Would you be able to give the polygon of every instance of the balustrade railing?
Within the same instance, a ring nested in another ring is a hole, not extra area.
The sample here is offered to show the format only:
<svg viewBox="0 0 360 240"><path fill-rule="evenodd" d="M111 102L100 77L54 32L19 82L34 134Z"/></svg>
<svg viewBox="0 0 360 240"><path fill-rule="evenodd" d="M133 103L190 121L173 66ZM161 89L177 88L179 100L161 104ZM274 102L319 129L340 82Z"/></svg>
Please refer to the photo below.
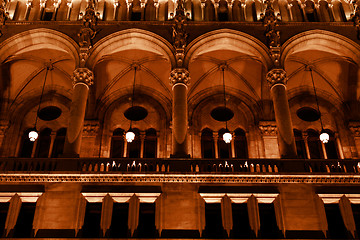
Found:
<svg viewBox="0 0 360 240"><path fill-rule="evenodd" d="M360 173L360 160L347 160L332 160L318 159L314 160L294 159L164 159L120 158L118 159L104 158L12 158L0 158L0 172L43 172L66 171L74 171L86 173L114 173L119 172L124 173L128 172L159 173L166 173L170 172L187 173L262 173L270 174L283 173L335 173L356 174Z"/></svg>

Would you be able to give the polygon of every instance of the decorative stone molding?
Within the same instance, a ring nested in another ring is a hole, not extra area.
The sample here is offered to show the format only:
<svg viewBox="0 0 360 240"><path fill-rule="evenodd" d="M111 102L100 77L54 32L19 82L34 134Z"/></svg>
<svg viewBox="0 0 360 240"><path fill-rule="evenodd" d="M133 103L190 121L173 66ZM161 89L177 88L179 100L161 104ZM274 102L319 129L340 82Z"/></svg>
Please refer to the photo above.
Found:
<svg viewBox="0 0 360 240"><path fill-rule="evenodd" d="M45 182L43 183L60 182L87 183L160 183L158 184L167 183L217 183L222 184L226 183L247 184L264 184L268 183L273 184L294 183L313 184L330 184L334 183L339 184L360 184L360 174L322 174L318 175L286 174L207 174L166 174L162 173L154 174L140 174L136 173L132 174L113 174L85 174L73 173L51 174L47 173L35 174L37 173L31 174L24 173L18 174L5 173L0 175L0 182L19 183L35 183Z"/></svg>
<svg viewBox="0 0 360 240"><path fill-rule="evenodd" d="M355 9L354 14L351 15L351 19L354 23L355 28L356 26L357 34L357 38L360 39L360 7L357 3L355 6Z"/></svg>
<svg viewBox="0 0 360 240"><path fill-rule="evenodd" d="M261 132L262 135L269 136L276 136L277 132L277 128L276 123L271 121L266 121L268 122L260 122L259 124L259 128Z"/></svg>
<svg viewBox="0 0 360 240"><path fill-rule="evenodd" d="M78 68L74 70L72 79L73 81L73 86L80 83L86 84L87 86L91 86L93 83L94 76L92 71L87 68Z"/></svg>
<svg viewBox="0 0 360 240"><path fill-rule="evenodd" d="M267 73L266 77L268 84L272 87L277 84L281 84L286 85L288 79L286 75L286 71L282 69L278 68L276 68L271 70Z"/></svg>
<svg viewBox="0 0 360 240"><path fill-rule="evenodd" d="M100 126L99 125L98 121L85 121L84 124L83 131L83 135L84 137L95 136L98 134Z"/></svg>
<svg viewBox="0 0 360 240"><path fill-rule="evenodd" d="M281 32L276 29L278 26L278 22L281 21L279 16L275 16L275 12L272 6L272 2L271 0L267 0L265 1L266 7L265 14L264 14L262 19L265 29L266 27L265 34L267 38L269 48L274 47L280 47L280 33Z"/></svg>
<svg viewBox="0 0 360 240"><path fill-rule="evenodd" d="M360 122L350 122L349 124L349 128L351 131L354 137L360 137Z"/></svg>
<svg viewBox="0 0 360 240"><path fill-rule="evenodd" d="M185 55L184 53L187 42L187 39L188 35L185 29L186 18L185 13L184 4L182 0L179 0L177 6L176 10L176 14L174 18L174 23L172 27L172 31L173 45L176 50L175 56L176 58L177 67L182 67Z"/></svg>
<svg viewBox="0 0 360 240"><path fill-rule="evenodd" d="M5 135L6 131L8 130L9 126L8 124L0 122L0 136L3 135Z"/></svg>
<svg viewBox="0 0 360 240"><path fill-rule="evenodd" d="M170 73L170 82L173 86L177 84L183 84L188 85L190 82L190 74L188 70L184 68L174 68Z"/></svg>
<svg viewBox="0 0 360 240"><path fill-rule="evenodd" d="M80 30L78 34L79 40L79 44L81 48L86 48L90 49L92 45L92 40L95 36L97 32L96 33L95 27L97 24L97 19L98 19L95 13L95 1L93 0L89 0L85 12L84 16L82 17L83 25Z"/></svg>

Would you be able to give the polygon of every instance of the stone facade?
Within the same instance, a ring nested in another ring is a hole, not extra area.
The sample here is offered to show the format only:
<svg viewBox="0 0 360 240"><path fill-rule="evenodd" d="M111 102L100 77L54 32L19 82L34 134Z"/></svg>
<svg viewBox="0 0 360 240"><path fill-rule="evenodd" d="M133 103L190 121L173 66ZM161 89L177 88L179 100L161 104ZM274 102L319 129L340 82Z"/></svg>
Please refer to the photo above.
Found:
<svg viewBox="0 0 360 240"><path fill-rule="evenodd" d="M358 239L360 228L360 86L359 68L360 64L360 11L357 1L319 1L187 0L113 0L5 0L0 3L0 232L4 238L100 238L253 239L295 239ZM323 129L330 135L329 143L320 143L318 136ZM35 142L28 141L29 130L36 130L40 135ZM228 129L233 139L228 145L223 140L223 135ZM136 134L133 142L126 141L126 132L131 130Z"/></svg>

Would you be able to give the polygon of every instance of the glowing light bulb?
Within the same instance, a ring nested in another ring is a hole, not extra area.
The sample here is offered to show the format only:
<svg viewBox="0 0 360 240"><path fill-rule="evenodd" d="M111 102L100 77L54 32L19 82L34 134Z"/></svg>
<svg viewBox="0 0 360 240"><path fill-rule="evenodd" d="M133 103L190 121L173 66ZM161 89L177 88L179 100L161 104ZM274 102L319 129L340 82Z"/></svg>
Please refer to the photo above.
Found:
<svg viewBox="0 0 360 240"><path fill-rule="evenodd" d="M227 130L223 135L223 139L225 142L226 143L230 143L232 139L232 134Z"/></svg>
<svg viewBox="0 0 360 240"><path fill-rule="evenodd" d="M328 143L329 139L329 134L323 131L322 131L319 137L320 141L324 143Z"/></svg>
<svg viewBox="0 0 360 240"><path fill-rule="evenodd" d="M126 135L125 135L127 142L131 143L135 138L135 133L131 130L133 129L129 129L127 133L126 131Z"/></svg>
<svg viewBox="0 0 360 240"><path fill-rule="evenodd" d="M33 130L29 132L28 136L30 141L35 142L38 137L38 132L37 134L36 130Z"/></svg>

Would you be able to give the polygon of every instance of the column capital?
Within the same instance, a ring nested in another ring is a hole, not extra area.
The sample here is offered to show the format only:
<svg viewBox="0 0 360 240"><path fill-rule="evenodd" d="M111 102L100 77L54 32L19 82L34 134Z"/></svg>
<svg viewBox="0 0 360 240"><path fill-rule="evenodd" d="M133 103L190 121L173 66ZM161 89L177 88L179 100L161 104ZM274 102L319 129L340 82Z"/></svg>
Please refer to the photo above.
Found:
<svg viewBox="0 0 360 240"><path fill-rule="evenodd" d="M170 78L169 76L170 82L173 86L174 86L178 84L183 84L187 86L190 82L190 74L188 70L184 68L174 68L170 73Z"/></svg>
<svg viewBox="0 0 360 240"><path fill-rule="evenodd" d="M90 86L93 84L93 80L94 76L92 71L87 68L78 68L74 70L72 79L73 81L73 86L77 85L78 84L84 84L89 87Z"/></svg>
<svg viewBox="0 0 360 240"><path fill-rule="evenodd" d="M279 84L286 85L288 79L286 75L286 71L282 69L278 68L276 68L269 71L266 76L267 81L270 86L270 88L274 86L275 85Z"/></svg>
<svg viewBox="0 0 360 240"><path fill-rule="evenodd" d="M263 121L259 123L259 127L260 131L263 136L276 136L277 132L277 127L275 122L271 121Z"/></svg>

